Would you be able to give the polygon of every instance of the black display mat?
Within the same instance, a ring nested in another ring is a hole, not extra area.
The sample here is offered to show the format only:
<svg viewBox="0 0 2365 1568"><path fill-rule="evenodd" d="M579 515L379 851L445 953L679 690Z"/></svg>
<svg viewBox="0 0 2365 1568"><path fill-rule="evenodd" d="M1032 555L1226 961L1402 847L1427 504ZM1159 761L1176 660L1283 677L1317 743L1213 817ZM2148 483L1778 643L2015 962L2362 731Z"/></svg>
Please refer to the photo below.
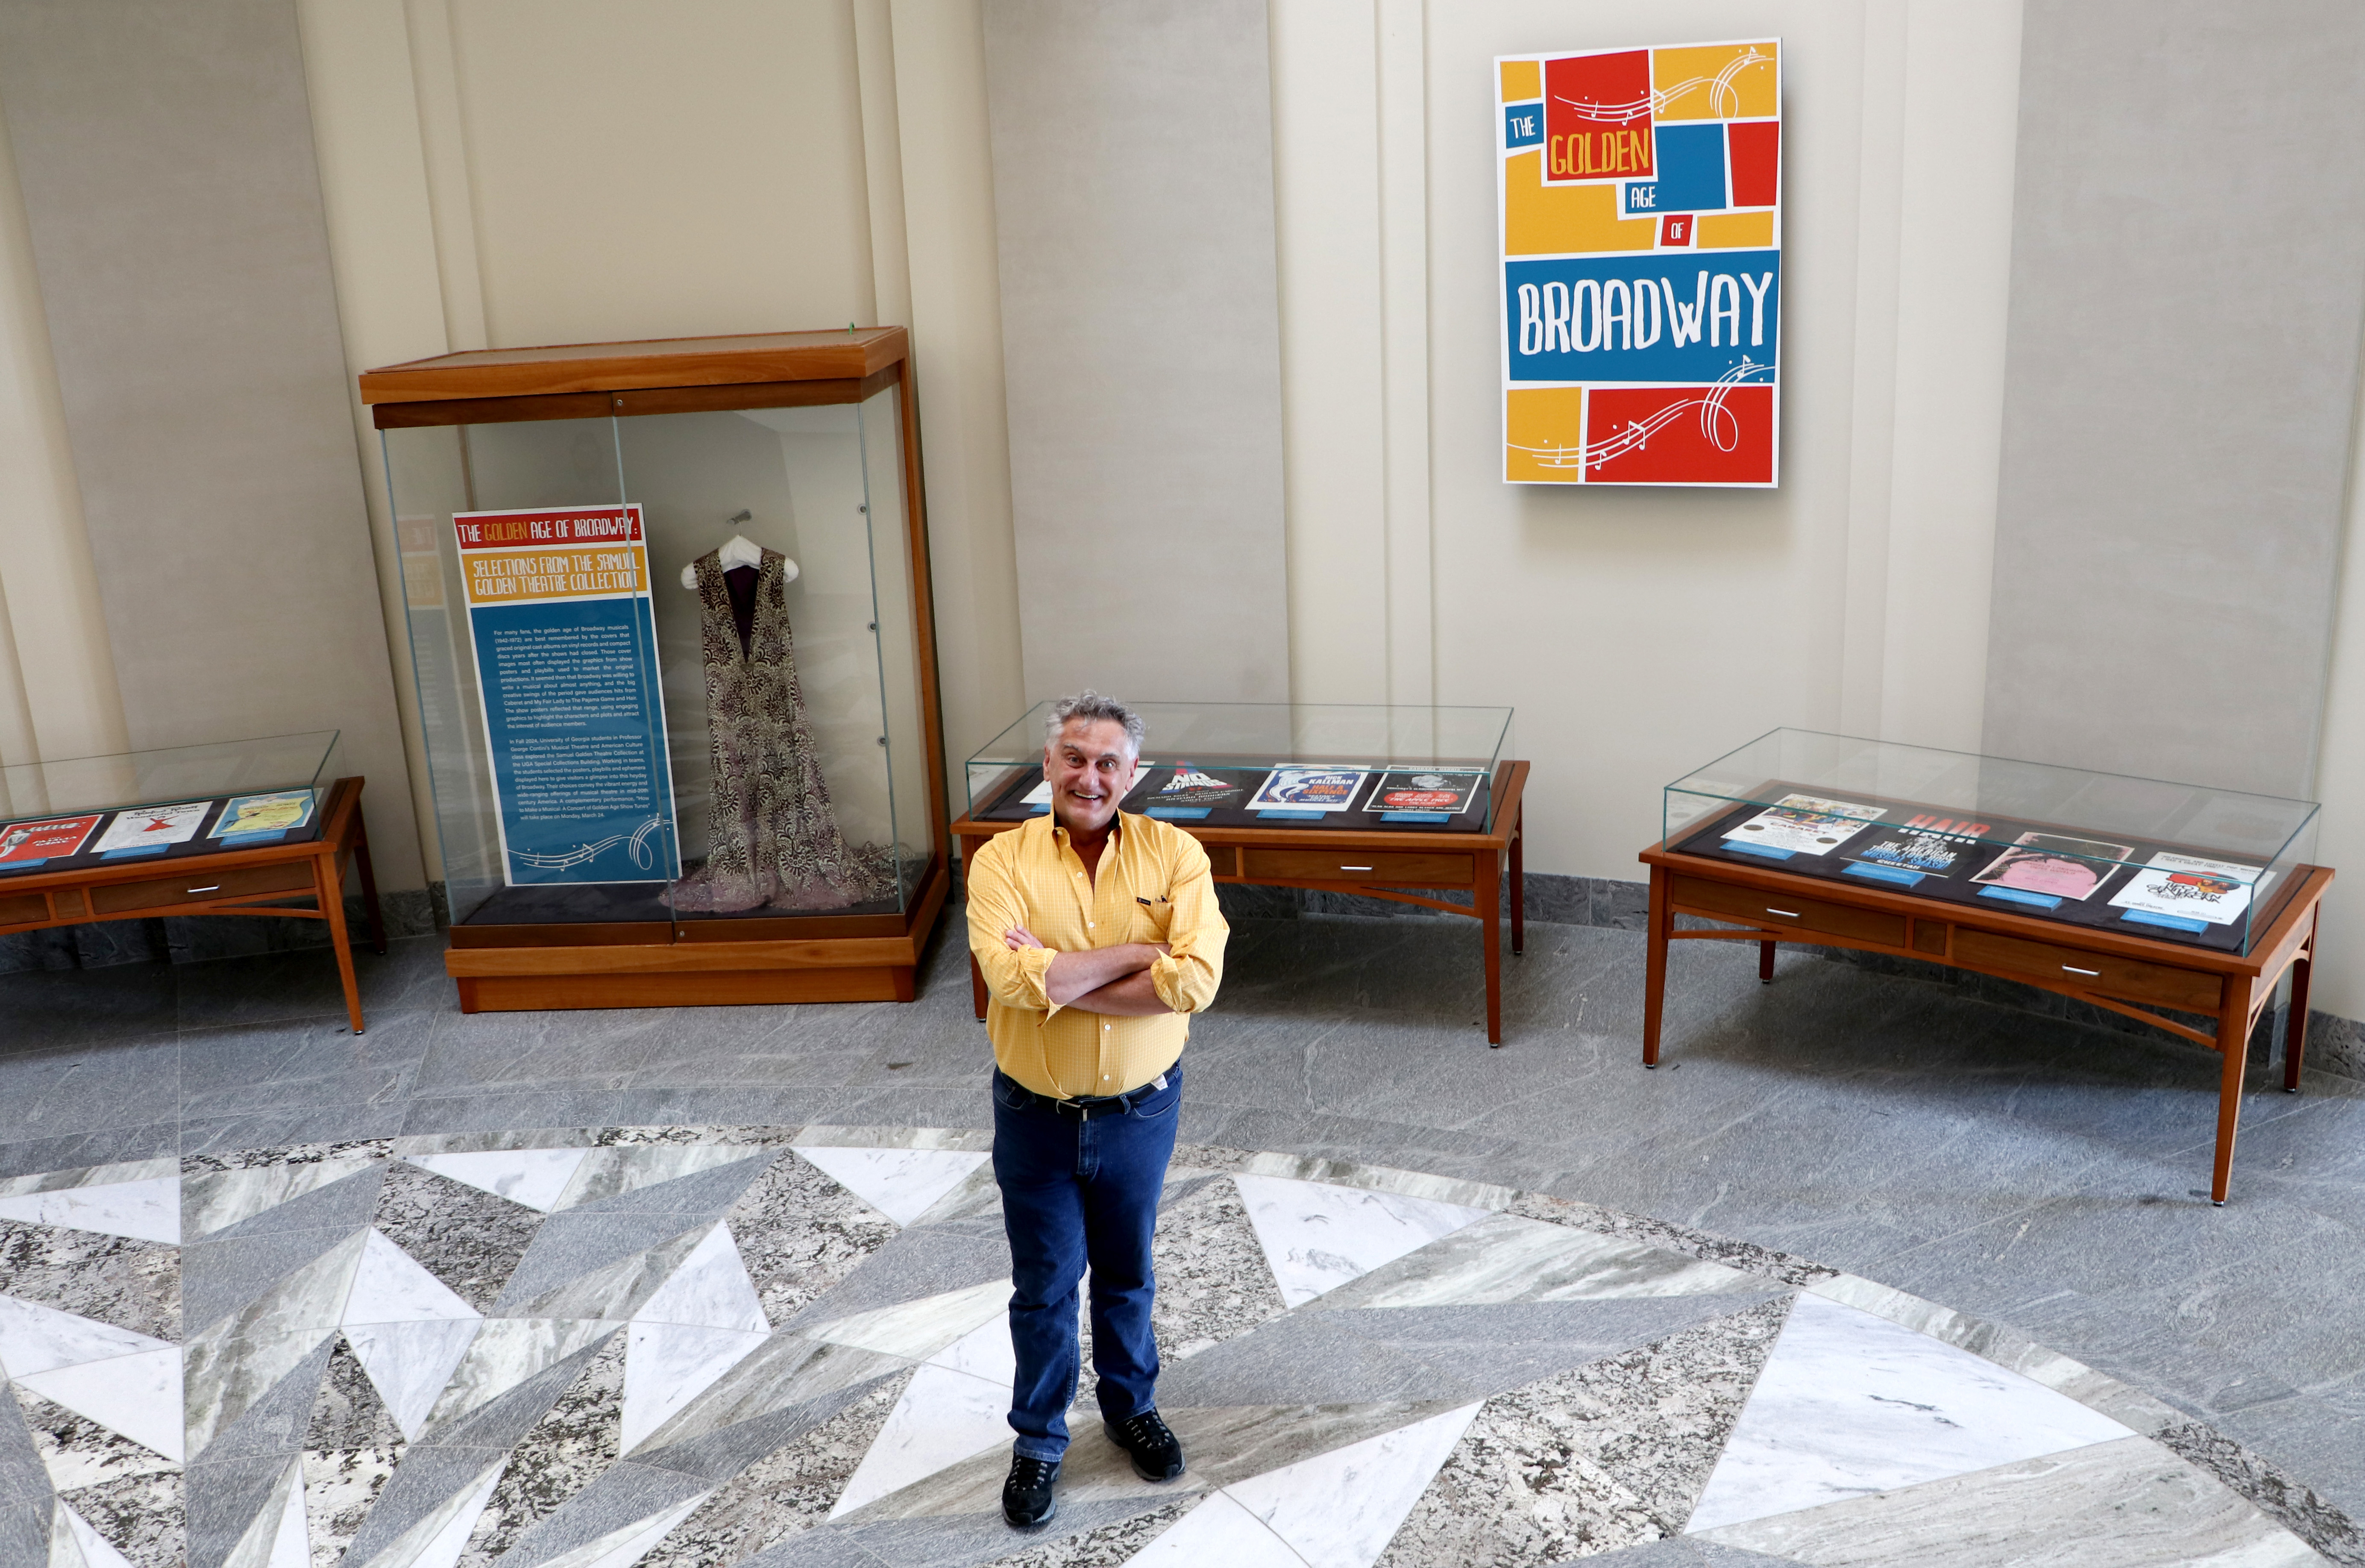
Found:
<svg viewBox="0 0 2365 1568"><path fill-rule="evenodd" d="M898 914L902 907L893 897L829 909L795 909L765 905L739 912L677 911L667 902L667 882L514 885L498 890L456 924L476 926L635 923L683 924L745 920L773 920Z"/></svg>
<svg viewBox="0 0 2365 1568"><path fill-rule="evenodd" d="M2281 872L2236 920L2198 933L2123 918L2128 912L2109 903L2150 856L2160 851L2231 861L2228 852L2121 834L2108 834L2108 841L2133 848L2136 865L2120 865L2084 900L2066 900L2056 909L1983 894L1975 878L2012 849L2012 841L2027 832L2062 837L2103 838L2102 834L2050 823L2000 818L1986 818L1988 832L1945 874L1929 873L1912 886L1849 872L1855 852L1906 826L1914 817L1945 815L1922 805L1777 784L1762 792L1774 801L1793 792L1886 809L1886 813L1820 856L1796 852L1785 859L1726 847L1726 834L1768 808L1766 803L1748 802L1718 816L1672 847L1683 854L1900 895L2217 952L2242 953L2253 921L2270 922L2296 878Z"/></svg>
<svg viewBox="0 0 2365 1568"><path fill-rule="evenodd" d="M1422 768L1370 769L1349 809L1295 816L1266 816L1246 805L1274 768L1267 765L1235 767L1219 762L1160 761L1148 767L1121 804L1122 811L1171 822L1181 826L1276 828L1294 830L1466 834L1485 830L1492 778L1483 775L1466 807L1440 821L1390 821L1370 805L1384 781ZM981 821L1023 821L1049 812L1048 807L1028 806L1024 800L1044 779L1040 765L1023 769L975 819ZM1167 786L1185 772L1214 778L1222 789L1194 787L1171 794Z"/></svg>
<svg viewBox="0 0 2365 1568"><path fill-rule="evenodd" d="M307 823L271 840L231 844L208 837L230 799L275 792L267 790L241 790L235 795L211 799L195 836L150 853L107 857L92 849L109 831L118 816L148 807L105 811L84 841L84 849L73 855L50 857L39 862L0 868L0 886L12 878L103 868L163 865L251 849L271 848L318 840L322 826L319 801ZM62 820L93 813L80 811L63 811L35 816L11 816L0 824ZM149 806L188 804L187 800L152 802Z"/></svg>

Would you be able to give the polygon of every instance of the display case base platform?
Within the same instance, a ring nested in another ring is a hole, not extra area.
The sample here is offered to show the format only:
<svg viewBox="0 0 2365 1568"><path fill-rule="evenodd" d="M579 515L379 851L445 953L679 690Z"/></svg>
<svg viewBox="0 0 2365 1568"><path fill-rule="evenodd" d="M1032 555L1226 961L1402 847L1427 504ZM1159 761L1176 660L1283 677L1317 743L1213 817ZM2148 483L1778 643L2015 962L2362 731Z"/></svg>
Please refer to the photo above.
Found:
<svg viewBox="0 0 2365 1568"><path fill-rule="evenodd" d="M321 830L315 839L155 861L138 860L47 873L18 873L0 881L0 935L100 922L174 916L219 915L275 916L321 920L327 924L353 1034L364 1032L364 1018L344 909L345 863L350 857L364 902L373 950L383 955L387 943L360 802L364 779L348 776L331 785L321 813Z"/></svg>
<svg viewBox="0 0 2365 1568"><path fill-rule="evenodd" d="M1492 777L1497 805L1493 831L1463 834L1385 832L1337 828L1174 825L1196 838L1210 856L1215 882L1284 887L1346 893L1425 907L1475 919L1482 925L1487 1037L1491 1045L1502 1044L1500 966L1502 907L1508 902L1512 952L1524 947L1522 794L1530 765L1524 760L1504 760ZM950 824L966 857L979 844L1025 824L1009 821L981 821L966 814ZM985 1016L987 998L982 974L972 956L970 969L976 1015ZM1466 905L1430 896L1433 890L1470 889L1474 902Z"/></svg>
<svg viewBox="0 0 2365 1568"><path fill-rule="evenodd" d="M933 857L908 912L873 916L531 925L454 925L445 960L465 1013L544 1010L914 1000L918 964L948 893L949 875L942 859ZM824 930L828 935L800 935L799 928Z"/></svg>
<svg viewBox="0 0 2365 1568"><path fill-rule="evenodd" d="M2292 979L2282 1088L2295 1093L2300 1085L2308 1010L2310 972L2322 899L2335 873L2303 864L2291 871L2295 884L2246 955L2218 951L1834 883L1828 879L1731 864L1653 845L1639 857L1651 869L1643 1063L1658 1065L1669 943L1690 940L1754 942L1760 946L1760 981L1771 981L1776 947L1784 942L1847 948L1922 960L2031 985L2135 1018L2220 1053L2221 1070L2212 1201L2222 1207L2227 1197L2250 1034L2286 970ZM2159 1014L2161 1008L2214 1018L2206 1030ZM1675 929L1677 915L1692 916L1738 929Z"/></svg>

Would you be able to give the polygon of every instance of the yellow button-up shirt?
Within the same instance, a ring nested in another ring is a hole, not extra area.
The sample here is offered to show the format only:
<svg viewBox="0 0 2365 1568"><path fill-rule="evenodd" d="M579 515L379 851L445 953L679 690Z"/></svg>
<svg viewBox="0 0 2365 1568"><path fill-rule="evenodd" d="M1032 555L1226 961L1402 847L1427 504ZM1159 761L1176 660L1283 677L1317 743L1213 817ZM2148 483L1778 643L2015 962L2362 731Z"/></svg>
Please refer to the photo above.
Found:
<svg viewBox="0 0 2365 1568"><path fill-rule="evenodd" d="M1189 1015L1210 1006L1218 988L1228 928L1218 908L1207 855L1192 836L1163 822L1122 812L1094 874L1088 874L1065 829L1046 815L995 836L970 855L967 891L970 942L990 992L986 1024L999 1066L1009 1077L1037 1093L1064 1099L1122 1093L1150 1081L1176 1063L1188 1038ZM1155 992L1173 1012L1149 1016L1107 1017L1052 1003L1046 991L1047 969L1057 952L1161 941L1171 947L1149 969ZM1022 926L1045 945L1043 948L1009 949L1002 933Z"/></svg>

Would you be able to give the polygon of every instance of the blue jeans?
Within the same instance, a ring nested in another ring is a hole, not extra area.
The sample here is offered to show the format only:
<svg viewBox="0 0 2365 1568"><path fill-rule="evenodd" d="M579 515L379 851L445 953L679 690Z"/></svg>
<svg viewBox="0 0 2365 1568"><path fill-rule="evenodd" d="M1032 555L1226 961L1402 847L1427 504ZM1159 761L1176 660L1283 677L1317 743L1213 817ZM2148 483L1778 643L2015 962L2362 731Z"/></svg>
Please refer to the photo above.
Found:
<svg viewBox="0 0 2365 1568"><path fill-rule="evenodd" d="M1159 1201L1176 1136L1182 1074L1179 1063L1166 1071L1167 1084L1123 1113L1077 1119L1032 1103L1033 1096L998 1071L994 1074L995 1131L992 1157L1014 1264L1014 1291L1008 1315L1016 1366L1009 1423L1018 1435L1014 1450L1022 1457L1059 1461L1070 1441L1065 1414L1075 1395L1080 1374L1078 1287L1088 1265L1092 1275L1091 1306L1098 1403L1105 1419L1120 1422L1153 1407L1159 1360L1150 1321L1155 1288L1150 1250Z"/></svg>

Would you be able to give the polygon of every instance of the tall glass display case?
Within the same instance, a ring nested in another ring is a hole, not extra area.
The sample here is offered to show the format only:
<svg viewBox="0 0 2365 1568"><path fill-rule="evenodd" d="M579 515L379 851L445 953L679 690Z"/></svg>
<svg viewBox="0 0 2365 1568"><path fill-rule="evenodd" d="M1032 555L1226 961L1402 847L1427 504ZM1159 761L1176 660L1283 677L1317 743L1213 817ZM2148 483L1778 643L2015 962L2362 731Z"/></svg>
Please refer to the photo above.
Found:
<svg viewBox="0 0 2365 1568"><path fill-rule="evenodd" d="M384 444L453 930L448 963L466 1010L911 998L918 956L947 890L942 758L913 401L903 330L882 329L465 353L367 372L360 382Z"/></svg>

